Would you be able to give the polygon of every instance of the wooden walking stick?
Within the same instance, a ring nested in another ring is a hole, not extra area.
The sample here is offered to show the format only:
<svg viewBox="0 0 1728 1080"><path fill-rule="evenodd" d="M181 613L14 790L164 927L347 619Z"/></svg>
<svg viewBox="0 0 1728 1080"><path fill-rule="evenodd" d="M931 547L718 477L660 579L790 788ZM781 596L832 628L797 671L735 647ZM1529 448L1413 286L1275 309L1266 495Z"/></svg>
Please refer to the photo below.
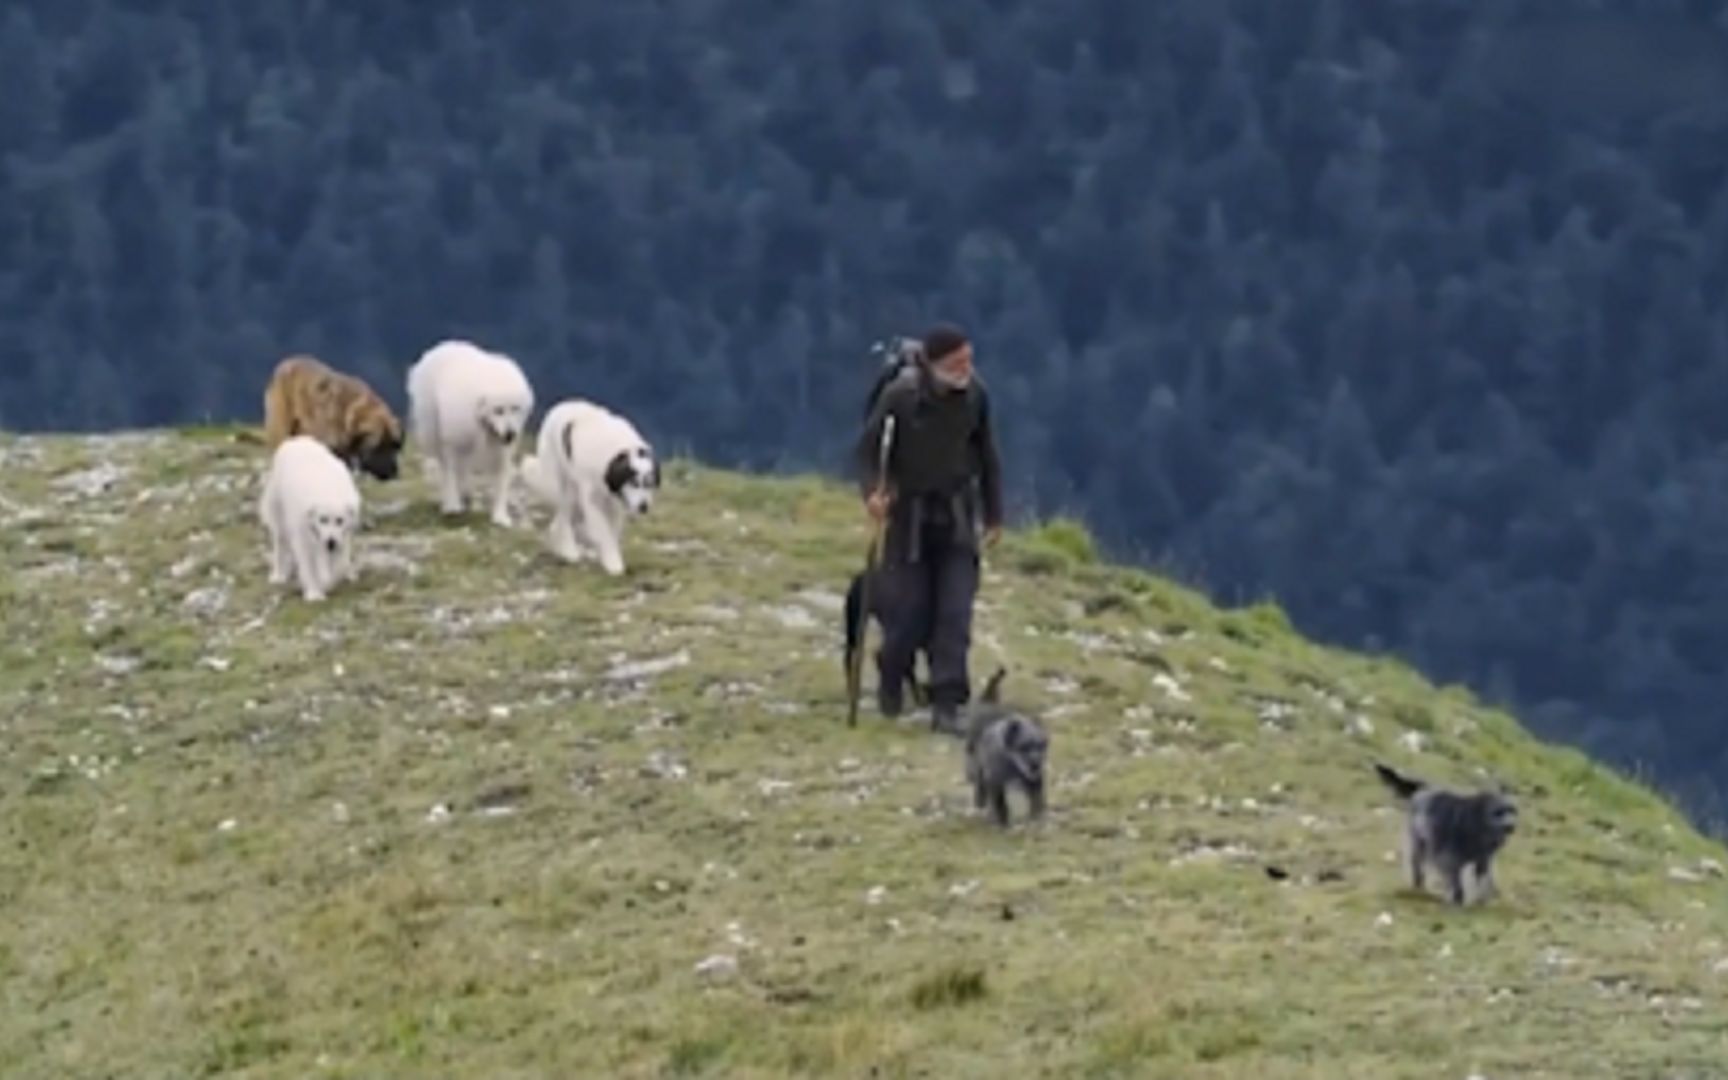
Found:
<svg viewBox="0 0 1728 1080"><path fill-rule="evenodd" d="M871 539L866 553L865 568L861 581L856 636L857 646L851 658L848 674L848 726L856 726L861 693L863 657L866 651L868 625L870 620L870 607L869 600L872 581L882 557L888 514L884 513L882 518L874 522ZM885 419L879 450L878 492L886 487L888 466L895 421L895 417L890 413Z"/></svg>

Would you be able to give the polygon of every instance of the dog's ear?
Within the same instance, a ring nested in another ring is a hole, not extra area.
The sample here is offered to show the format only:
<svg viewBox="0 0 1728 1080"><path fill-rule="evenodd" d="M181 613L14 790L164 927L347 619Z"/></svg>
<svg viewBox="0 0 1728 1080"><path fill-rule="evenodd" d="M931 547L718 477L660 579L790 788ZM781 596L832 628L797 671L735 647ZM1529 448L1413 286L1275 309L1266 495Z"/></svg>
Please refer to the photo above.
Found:
<svg viewBox="0 0 1728 1080"><path fill-rule="evenodd" d="M342 417L341 430L347 434L349 439L348 445L352 453L358 453L362 444L369 435L373 434L371 427L367 422L371 404L362 393L349 393L344 396L342 407ZM330 388L333 393L337 389L332 381Z"/></svg>
<svg viewBox="0 0 1728 1080"><path fill-rule="evenodd" d="M344 429L348 434L346 439L337 451L338 456L351 464L364 458L369 450L368 444L372 437L371 433L353 426L356 410L351 406L346 410L347 416Z"/></svg>
<svg viewBox="0 0 1728 1080"><path fill-rule="evenodd" d="M628 452L621 451L611 459L604 475L604 481L608 489L615 495L619 494L634 476Z"/></svg>

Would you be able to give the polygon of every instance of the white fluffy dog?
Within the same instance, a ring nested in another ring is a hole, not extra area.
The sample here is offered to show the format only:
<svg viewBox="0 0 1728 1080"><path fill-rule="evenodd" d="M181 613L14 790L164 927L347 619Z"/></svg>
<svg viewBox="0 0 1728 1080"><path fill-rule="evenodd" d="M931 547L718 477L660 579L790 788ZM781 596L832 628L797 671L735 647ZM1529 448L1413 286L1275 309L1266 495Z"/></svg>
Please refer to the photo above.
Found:
<svg viewBox="0 0 1728 1080"><path fill-rule="evenodd" d="M549 547L557 557L573 563L593 553L607 573L616 576L625 571L621 542L628 515L648 513L660 486L660 472L654 451L629 420L593 402L577 399L562 401L548 412L538 434L537 453L524 459L521 472L529 490L554 508L549 531Z"/></svg>
<svg viewBox="0 0 1728 1080"><path fill-rule="evenodd" d="M444 340L426 351L407 372L407 389L413 433L438 477L441 510L447 514L463 513L467 498L477 494L477 479L489 474L495 477L491 521L506 529L512 525L508 504L515 446L526 428L534 406L534 391L515 360L503 354L489 351L463 340Z"/></svg>
<svg viewBox="0 0 1728 1080"><path fill-rule="evenodd" d="M269 537L271 567L269 582L279 586L297 578L305 601L322 601L334 584L357 577L353 555L354 540L360 521L361 498L350 469L315 437L302 435L287 439L274 451L259 504L259 515Z"/></svg>

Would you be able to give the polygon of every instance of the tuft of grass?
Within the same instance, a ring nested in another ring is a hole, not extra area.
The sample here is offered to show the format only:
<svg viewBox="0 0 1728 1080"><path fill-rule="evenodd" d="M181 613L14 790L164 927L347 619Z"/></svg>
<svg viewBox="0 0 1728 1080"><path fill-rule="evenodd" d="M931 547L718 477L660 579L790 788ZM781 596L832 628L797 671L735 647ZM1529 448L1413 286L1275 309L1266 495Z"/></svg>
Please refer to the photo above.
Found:
<svg viewBox="0 0 1728 1080"><path fill-rule="evenodd" d="M1047 818L1000 831L972 808L959 747L914 716L847 727L839 653L841 596L870 536L853 491L815 477L756 478L671 460L657 512L630 525L623 578L550 559L534 507L515 531L439 514L415 454L391 485L363 478L362 578L315 607L265 583L264 541L252 511L265 455L240 429L217 427L84 438L1 437L0 574L0 861L0 1047L16 1075L989 1076L1017 1067L1059 1076L1336 1077L1710 1075L1719 1068L1728 1002L1724 853L1644 785L1532 737L1511 717L1395 663L1305 642L1271 602L1229 612L1160 575L1103 564L1083 527L1063 519L1011 534L986 560L972 668L1009 667L1011 699L1044 714L1053 734ZM1503 778L1520 800L1522 827L1497 867L1501 898L1462 912L1406 889L1396 861L1400 814L1367 764L1378 757L1452 785Z"/></svg>
<svg viewBox="0 0 1728 1080"><path fill-rule="evenodd" d="M910 996L913 1007L920 1010L931 1010L965 1005L982 1000L986 995L985 972L980 968L967 966L945 969L922 978L913 986Z"/></svg>
<svg viewBox="0 0 1728 1080"><path fill-rule="evenodd" d="M1069 517L1057 517L1038 524L1016 539L1015 551L1019 568L1026 573L1036 575L1061 574L1099 563L1096 542L1084 523Z"/></svg>
<svg viewBox="0 0 1728 1080"><path fill-rule="evenodd" d="M263 446L263 430L256 424L210 422L183 426L173 429L176 436L187 440L220 443L236 443Z"/></svg>
<svg viewBox="0 0 1728 1080"><path fill-rule="evenodd" d="M1296 632L1287 614L1279 603L1271 599L1265 599L1243 609L1238 614L1239 620L1269 633L1286 636L1293 636Z"/></svg>

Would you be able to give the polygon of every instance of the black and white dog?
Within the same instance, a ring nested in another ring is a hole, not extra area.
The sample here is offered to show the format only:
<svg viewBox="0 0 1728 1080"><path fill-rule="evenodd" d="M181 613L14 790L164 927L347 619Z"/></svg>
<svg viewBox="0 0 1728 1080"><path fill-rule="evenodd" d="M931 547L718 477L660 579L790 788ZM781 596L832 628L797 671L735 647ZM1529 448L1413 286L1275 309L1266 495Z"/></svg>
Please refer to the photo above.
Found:
<svg viewBox="0 0 1728 1080"><path fill-rule="evenodd" d="M621 541L629 516L649 513L662 480L654 450L629 420L593 402L572 398L549 409L538 435L536 453L524 459L519 470L529 489L554 509L548 532L549 547L557 557L573 563L593 554L607 573L616 576L625 572Z"/></svg>

